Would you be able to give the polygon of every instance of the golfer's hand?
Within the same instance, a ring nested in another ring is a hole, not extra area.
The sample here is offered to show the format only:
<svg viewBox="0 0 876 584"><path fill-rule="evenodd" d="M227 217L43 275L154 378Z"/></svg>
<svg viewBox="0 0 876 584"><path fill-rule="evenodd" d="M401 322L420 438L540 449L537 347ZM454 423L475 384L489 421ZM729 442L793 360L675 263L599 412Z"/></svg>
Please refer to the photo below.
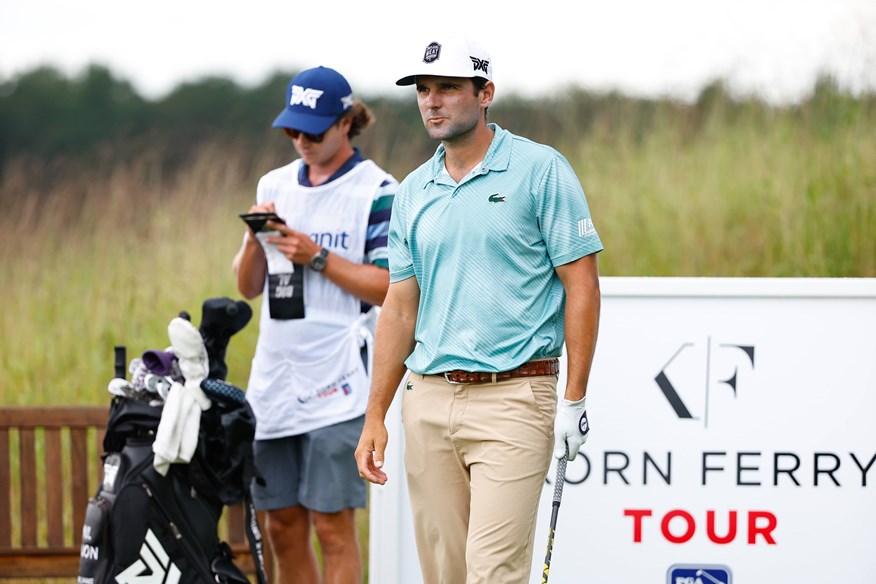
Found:
<svg viewBox="0 0 876 584"><path fill-rule="evenodd" d="M384 462L384 453L388 438L387 432L384 422L370 422L366 419L355 455L360 476L372 483L382 485L386 483L388 477L381 469Z"/></svg>
<svg viewBox="0 0 876 584"><path fill-rule="evenodd" d="M553 456L559 460L568 452L568 461L574 460L582 445L587 441L590 430L586 411L586 397L578 401L560 400L555 420L555 440Z"/></svg>

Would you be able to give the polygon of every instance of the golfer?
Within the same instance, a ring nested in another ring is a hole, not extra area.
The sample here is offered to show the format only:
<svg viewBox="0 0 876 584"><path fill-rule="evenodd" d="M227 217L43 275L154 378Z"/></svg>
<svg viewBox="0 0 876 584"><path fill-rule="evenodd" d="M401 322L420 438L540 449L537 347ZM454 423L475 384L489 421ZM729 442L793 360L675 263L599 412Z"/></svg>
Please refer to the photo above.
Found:
<svg viewBox="0 0 876 584"><path fill-rule="evenodd" d="M404 375L402 412L405 435L405 463L420 563L425 584L523 584L529 578L538 503L552 454L574 459L588 432L585 397L597 336L600 300L596 255L602 249L581 185L566 159L553 148L521 138L487 121L487 111L495 96L491 55L478 44L459 35L438 34L423 43L398 85L414 85L422 120L430 137L440 142L434 156L404 179L395 198L389 236L390 287L377 324L375 364L365 423L356 453L360 474L372 483L383 484L389 479L381 469L388 440L384 417ZM557 396L558 360L565 342L569 372L561 400Z"/></svg>

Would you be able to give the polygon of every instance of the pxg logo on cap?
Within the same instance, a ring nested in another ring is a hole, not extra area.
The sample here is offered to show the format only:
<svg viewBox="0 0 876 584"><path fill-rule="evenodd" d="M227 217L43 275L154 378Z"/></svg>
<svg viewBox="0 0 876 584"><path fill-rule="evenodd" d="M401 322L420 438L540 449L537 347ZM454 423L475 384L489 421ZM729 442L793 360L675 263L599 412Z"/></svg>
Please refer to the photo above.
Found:
<svg viewBox="0 0 876 584"><path fill-rule="evenodd" d="M292 106L300 104L315 110L317 107L317 100L325 93L321 90L309 88L305 88L298 85L293 85L291 90L290 105Z"/></svg>
<svg viewBox="0 0 876 584"><path fill-rule="evenodd" d="M667 576L667 584L732 584L732 574L728 566L718 565L692 564L675 564L668 569Z"/></svg>

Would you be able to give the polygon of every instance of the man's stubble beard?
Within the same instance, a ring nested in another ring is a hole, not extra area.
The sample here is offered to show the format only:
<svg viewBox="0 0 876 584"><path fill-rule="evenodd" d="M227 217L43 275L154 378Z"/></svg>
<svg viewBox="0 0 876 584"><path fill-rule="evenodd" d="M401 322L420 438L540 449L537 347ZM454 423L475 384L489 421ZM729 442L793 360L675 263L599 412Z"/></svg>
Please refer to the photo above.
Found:
<svg viewBox="0 0 876 584"><path fill-rule="evenodd" d="M477 126L479 121L480 111L478 114L470 119L461 120L457 119L452 121L446 122L439 127L432 127L426 126L427 133L431 139L444 142L452 142L465 137L473 133Z"/></svg>

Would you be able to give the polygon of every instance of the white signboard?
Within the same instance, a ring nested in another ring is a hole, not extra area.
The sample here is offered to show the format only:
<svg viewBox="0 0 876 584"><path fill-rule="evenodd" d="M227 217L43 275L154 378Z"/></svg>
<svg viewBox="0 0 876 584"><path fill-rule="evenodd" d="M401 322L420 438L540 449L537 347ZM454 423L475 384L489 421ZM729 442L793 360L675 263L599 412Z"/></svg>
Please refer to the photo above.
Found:
<svg viewBox="0 0 876 584"><path fill-rule="evenodd" d="M587 400L592 435L578 459L568 465L550 572L550 584L665 582L669 584L876 582L876 372L876 279L602 278L603 301L600 334ZM385 467L391 482L371 489L370 581L376 584L409 584L421 582L403 468L403 433L396 399L386 422L391 436ZM540 582L546 548L555 470L553 464L540 503L531 582Z"/></svg>

